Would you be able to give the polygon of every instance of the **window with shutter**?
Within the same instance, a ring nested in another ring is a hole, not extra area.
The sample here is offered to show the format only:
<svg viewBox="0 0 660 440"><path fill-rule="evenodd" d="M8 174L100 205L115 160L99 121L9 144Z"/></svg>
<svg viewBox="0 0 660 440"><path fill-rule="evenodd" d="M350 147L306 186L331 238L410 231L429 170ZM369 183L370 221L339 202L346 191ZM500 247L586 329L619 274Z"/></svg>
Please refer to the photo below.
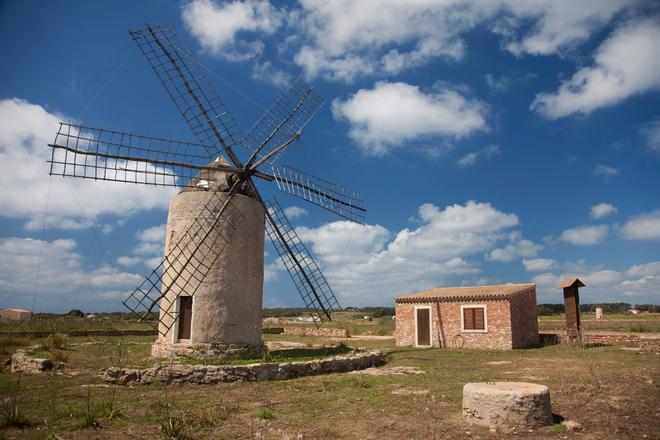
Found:
<svg viewBox="0 0 660 440"><path fill-rule="evenodd" d="M481 306L461 306L462 314L462 331L487 332L486 306L479 305Z"/></svg>

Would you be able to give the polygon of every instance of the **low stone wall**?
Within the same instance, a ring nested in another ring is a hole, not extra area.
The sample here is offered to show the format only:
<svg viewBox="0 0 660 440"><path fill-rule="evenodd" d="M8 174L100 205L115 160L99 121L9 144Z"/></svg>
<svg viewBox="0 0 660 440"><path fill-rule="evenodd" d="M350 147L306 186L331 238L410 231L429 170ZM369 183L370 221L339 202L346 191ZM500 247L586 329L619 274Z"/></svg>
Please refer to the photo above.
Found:
<svg viewBox="0 0 660 440"><path fill-rule="evenodd" d="M54 331L0 331L0 337L19 337L38 338L47 337L53 334L58 333L64 334L68 336L143 336L156 335L159 333L155 330L68 330L58 331L52 330Z"/></svg>
<svg viewBox="0 0 660 440"><path fill-rule="evenodd" d="M378 351L369 351L343 356L338 356L325 359L299 362L253 364L245 365L225 365L215 366L197 365L193 366L189 365L160 366L144 369L127 369L113 367L101 370L100 375L106 382L126 385L159 383L166 384L214 384L222 382L279 380L291 379L304 376L353 371L378 366L383 363L383 354Z"/></svg>
<svg viewBox="0 0 660 440"><path fill-rule="evenodd" d="M289 326L284 328L283 334L303 336L333 337L334 338L346 338L350 337L349 333L347 329L329 328L301 327L303 326Z"/></svg>
<svg viewBox="0 0 660 440"><path fill-rule="evenodd" d="M628 333L606 332L583 332L582 337L582 343L587 344L622 345L635 346L644 350L655 351L660 351L660 334L644 334ZM540 340L547 345L551 345L566 341L568 336L564 333L540 333Z"/></svg>

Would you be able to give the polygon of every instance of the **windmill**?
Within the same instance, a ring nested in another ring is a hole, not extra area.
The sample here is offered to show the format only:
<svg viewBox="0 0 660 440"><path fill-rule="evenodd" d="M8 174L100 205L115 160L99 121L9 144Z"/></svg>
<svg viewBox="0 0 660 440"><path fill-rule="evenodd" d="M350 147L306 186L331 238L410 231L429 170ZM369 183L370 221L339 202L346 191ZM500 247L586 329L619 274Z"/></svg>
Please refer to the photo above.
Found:
<svg viewBox="0 0 660 440"><path fill-rule="evenodd" d="M331 320L331 313L340 306L323 274L275 199L263 200L257 188L256 181L274 182L280 191L321 207L351 221L364 222L364 211L361 193L279 163L280 158L290 144L299 139L305 126L323 104L312 86L299 79L245 132L241 130L185 45L169 25L147 25L144 29L129 32L133 39L196 137L197 143L168 140L62 122L51 148L50 174L64 176L148 185L181 187L180 192L171 200L168 220L164 260L122 303L144 321L158 312L157 328L160 335L152 353L192 344L221 344L260 347L263 283L264 228L315 323ZM248 159L241 161L237 152L238 146Z"/></svg>

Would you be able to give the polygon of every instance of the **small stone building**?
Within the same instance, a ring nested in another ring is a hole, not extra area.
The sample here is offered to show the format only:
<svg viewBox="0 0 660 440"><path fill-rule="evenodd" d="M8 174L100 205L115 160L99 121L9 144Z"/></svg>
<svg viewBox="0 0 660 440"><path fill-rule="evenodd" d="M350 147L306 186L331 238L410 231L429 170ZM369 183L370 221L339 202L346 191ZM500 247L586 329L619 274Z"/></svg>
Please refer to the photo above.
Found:
<svg viewBox="0 0 660 440"><path fill-rule="evenodd" d="M32 316L32 312L28 310L17 308L7 308L5 309L0 309L0 320L20 320L29 318Z"/></svg>
<svg viewBox="0 0 660 440"><path fill-rule="evenodd" d="M508 349L535 346L539 341L535 284L508 284L499 285L439 288L395 298L396 308L396 322L395 337L397 346L491 349Z"/></svg>

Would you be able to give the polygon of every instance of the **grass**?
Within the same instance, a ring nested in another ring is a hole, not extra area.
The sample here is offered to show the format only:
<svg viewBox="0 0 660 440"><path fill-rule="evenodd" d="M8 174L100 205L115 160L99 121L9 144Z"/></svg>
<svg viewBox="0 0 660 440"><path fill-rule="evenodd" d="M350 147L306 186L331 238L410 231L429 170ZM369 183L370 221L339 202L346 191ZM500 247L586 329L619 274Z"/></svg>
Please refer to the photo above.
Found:
<svg viewBox="0 0 660 440"><path fill-rule="evenodd" d="M272 412L269 408L263 408L256 412L256 417L262 419L266 420L270 420L275 419L275 417Z"/></svg>
<svg viewBox="0 0 660 440"><path fill-rule="evenodd" d="M30 421L26 416L23 410L21 403L22 388L21 385L21 378L20 376L14 381L10 381L2 384L2 392L0 395L5 395L6 397L2 401L0 408L0 428L8 427L23 428L30 425Z"/></svg>
<svg viewBox="0 0 660 440"><path fill-rule="evenodd" d="M0 436L9 439L36 438L84 438L90 436L108 438L184 438L215 439L296 437L301 433L306 438L466 438L461 416L462 387L466 382L481 381L518 380L546 384L550 389L554 412L583 425L583 435L592 438L652 438L657 431L657 379L660 375L657 353L619 350L616 346L581 346L559 345L526 350L504 351L451 350L396 348L392 339L370 340L343 340L344 346L338 346L332 339L266 334L263 340L297 342L305 345L291 350L273 350L264 358L246 361L292 361L345 353L355 347L376 348L386 351L386 367L407 366L424 371L422 375L392 376L333 374L283 381L172 386L158 384L130 387L119 386L107 387L97 376L98 369L113 365L143 368L157 363L149 355L153 336L119 337L69 337L64 351L70 360L66 371L76 371L75 375L42 375L21 377L18 389L12 394L18 378L6 370L0 372L0 403L9 411L12 398L18 417L10 416L30 424L6 424ZM558 439L564 428L558 424L534 431L531 438ZM483 438L507 438L511 436L470 427L471 436ZM10 348L38 344L38 340L12 339ZM353 323L371 331L382 325L375 320ZM97 433L80 427L84 425L98 429ZM642 319L634 325L648 326ZM319 343L336 345L319 348Z"/></svg>
<svg viewBox="0 0 660 440"><path fill-rule="evenodd" d="M124 314L118 317L108 316L97 316L96 318L50 315L43 316L37 315L29 319L14 321L0 321L0 331L41 331L52 332L75 331L100 330L148 330L152 329L150 323L144 322L138 322L134 319L125 319Z"/></svg>
<svg viewBox="0 0 660 440"><path fill-rule="evenodd" d="M77 426L79 429L94 428L100 427L99 417L100 419L100 409L97 403L92 398L91 389L87 387L87 397L83 404L79 405L76 412L77 422Z"/></svg>

